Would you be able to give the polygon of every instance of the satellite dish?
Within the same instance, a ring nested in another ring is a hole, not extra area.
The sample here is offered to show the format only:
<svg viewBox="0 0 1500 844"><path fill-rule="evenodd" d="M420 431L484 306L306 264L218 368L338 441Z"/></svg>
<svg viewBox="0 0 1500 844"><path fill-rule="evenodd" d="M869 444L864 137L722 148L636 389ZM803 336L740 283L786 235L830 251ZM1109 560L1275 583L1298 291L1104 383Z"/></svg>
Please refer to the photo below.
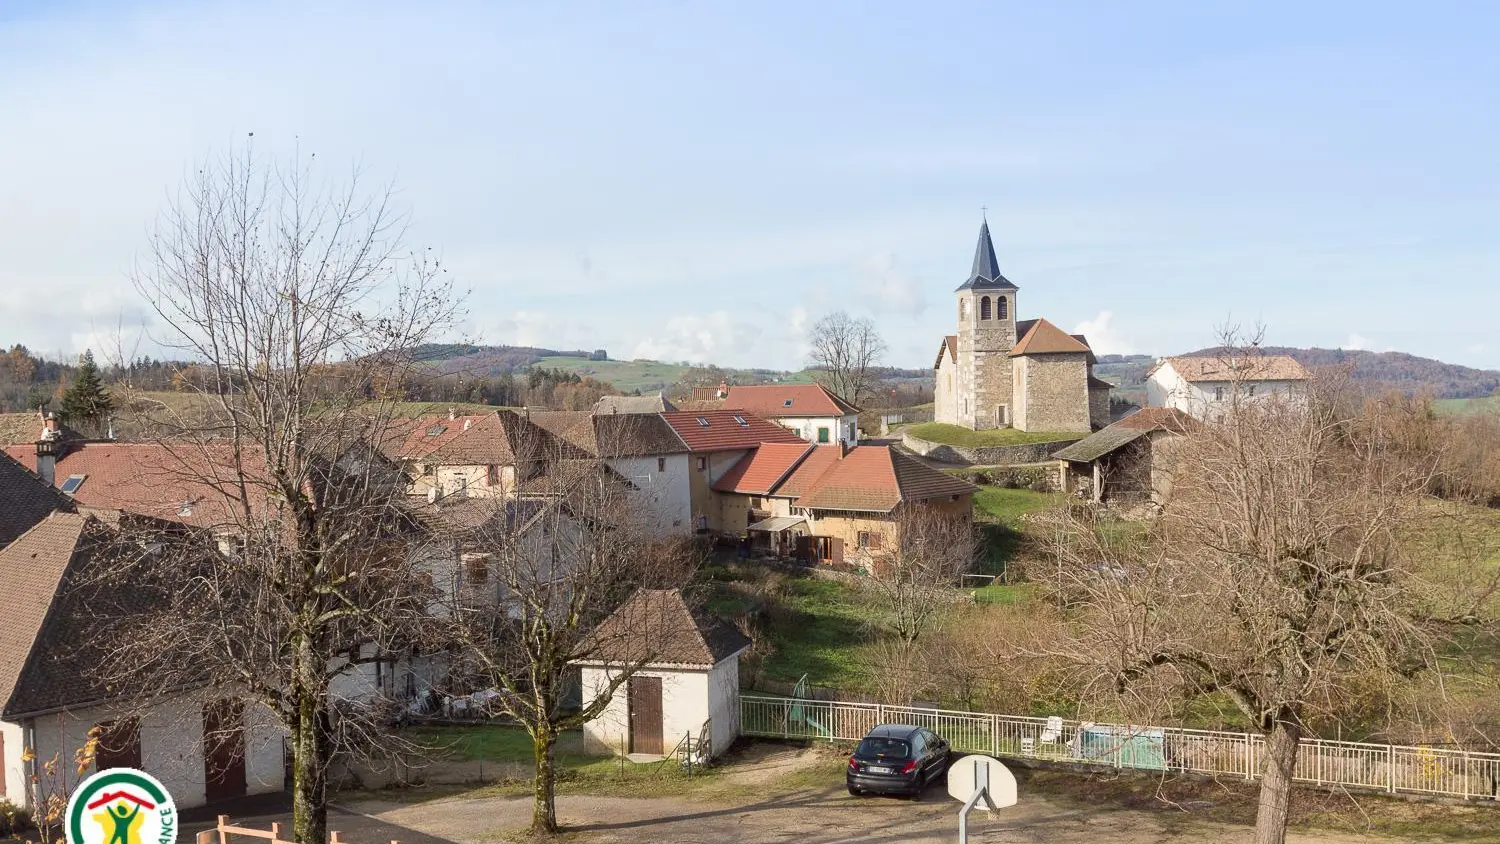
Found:
<svg viewBox="0 0 1500 844"><path fill-rule="evenodd" d="M984 755L974 754L955 759L948 768L947 785L949 795L962 803L968 804L980 784L987 783L988 801L981 800L978 805L987 811L991 808L1004 808L1016 805L1018 801L1017 784L1014 775L999 760Z"/></svg>

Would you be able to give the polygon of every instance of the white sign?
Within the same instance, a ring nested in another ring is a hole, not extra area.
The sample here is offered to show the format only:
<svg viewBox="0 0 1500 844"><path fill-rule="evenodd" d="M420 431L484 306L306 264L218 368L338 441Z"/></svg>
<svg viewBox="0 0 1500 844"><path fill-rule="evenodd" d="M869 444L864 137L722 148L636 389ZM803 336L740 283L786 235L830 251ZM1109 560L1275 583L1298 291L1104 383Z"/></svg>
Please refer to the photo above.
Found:
<svg viewBox="0 0 1500 844"><path fill-rule="evenodd" d="M1014 775L998 760L987 756L975 754L956 759L948 767L947 786L950 796L962 803L967 803L973 796L977 786L983 779L979 772L981 768L985 769L988 779L987 790L990 801L980 801L979 805L987 810L991 808L1004 808L1016 805L1018 801L1017 784Z"/></svg>

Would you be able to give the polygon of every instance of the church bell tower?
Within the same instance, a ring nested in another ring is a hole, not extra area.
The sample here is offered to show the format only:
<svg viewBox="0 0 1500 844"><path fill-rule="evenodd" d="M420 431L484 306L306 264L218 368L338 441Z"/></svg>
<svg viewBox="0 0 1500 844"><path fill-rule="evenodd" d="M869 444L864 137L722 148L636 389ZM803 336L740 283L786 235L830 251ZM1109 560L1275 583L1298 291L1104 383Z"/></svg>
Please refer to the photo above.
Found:
<svg viewBox="0 0 1500 844"><path fill-rule="evenodd" d="M970 278L955 290L958 321L957 348L958 377L955 386L959 424L977 430L1010 426L1013 412L1012 364L1008 353L1016 344L1016 302L1018 287L1000 273L988 225L986 219L981 226Z"/></svg>

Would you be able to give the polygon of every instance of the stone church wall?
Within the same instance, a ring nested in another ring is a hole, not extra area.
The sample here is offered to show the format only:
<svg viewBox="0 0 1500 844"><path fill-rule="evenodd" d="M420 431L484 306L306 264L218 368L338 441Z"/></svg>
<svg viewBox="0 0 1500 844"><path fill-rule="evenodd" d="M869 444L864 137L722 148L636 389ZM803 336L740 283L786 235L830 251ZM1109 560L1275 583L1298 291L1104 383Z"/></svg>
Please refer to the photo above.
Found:
<svg viewBox="0 0 1500 844"><path fill-rule="evenodd" d="M1027 390L1025 431L1087 432L1091 430L1090 403L1087 386L1088 364L1085 353L1027 354L1023 389Z"/></svg>

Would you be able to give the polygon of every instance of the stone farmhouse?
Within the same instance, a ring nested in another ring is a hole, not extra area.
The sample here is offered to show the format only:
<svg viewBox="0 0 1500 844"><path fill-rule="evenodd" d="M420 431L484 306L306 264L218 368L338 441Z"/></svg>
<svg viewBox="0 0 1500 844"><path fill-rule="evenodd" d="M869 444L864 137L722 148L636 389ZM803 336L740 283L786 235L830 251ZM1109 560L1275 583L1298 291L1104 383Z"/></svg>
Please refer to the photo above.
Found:
<svg viewBox="0 0 1500 844"><path fill-rule="evenodd" d="M1297 400L1305 390L1310 373L1291 356L1246 354L1242 356L1227 358L1212 355L1171 357L1160 360L1149 372L1146 380L1147 403L1148 407L1173 407L1199 419L1207 419L1234 401L1269 399Z"/></svg>
<svg viewBox="0 0 1500 844"><path fill-rule="evenodd" d="M858 409L817 384L773 384L728 387L720 408L746 412L774 422L791 430L805 441L823 444L837 442L852 447L858 444Z"/></svg>
<svg viewBox="0 0 1500 844"><path fill-rule="evenodd" d="M1069 334L1043 318L1019 320L1018 287L1000 273L987 221L981 227L970 277L956 289L957 333L943 338L935 363L935 420L977 430L1013 427L1028 432L1087 432L1108 425L1110 384L1092 375L1095 357L1084 336Z"/></svg>
<svg viewBox="0 0 1500 844"><path fill-rule="evenodd" d="M899 546L901 510L913 507L934 508L964 522L972 522L972 496L975 488L969 483L932 468L891 447L767 443L741 458L713 484L719 500L721 530L729 534L748 534L751 549L816 564L851 565L872 570L874 555Z"/></svg>

